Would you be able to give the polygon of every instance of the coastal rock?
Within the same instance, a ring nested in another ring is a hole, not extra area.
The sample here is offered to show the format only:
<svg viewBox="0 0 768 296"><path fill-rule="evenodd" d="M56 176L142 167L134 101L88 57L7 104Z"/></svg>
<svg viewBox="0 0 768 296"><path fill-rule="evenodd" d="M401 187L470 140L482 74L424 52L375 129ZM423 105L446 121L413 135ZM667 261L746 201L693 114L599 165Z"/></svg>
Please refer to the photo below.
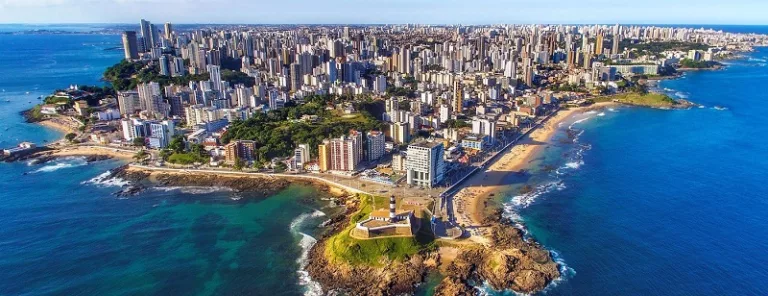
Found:
<svg viewBox="0 0 768 296"><path fill-rule="evenodd" d="M511 290L522 293L530 293L541 291L549 283L560 275L557 263L554 262L548 251L543 249L535 242L531 240L525 240L522 231L506 224L497 224L492 227L491 234L491 247L479 247L463 250L448 266L445 270L445 275L454 282L449 283L453 290L460 283L467 285L469 281L478 282L487 282L494 290Z"/></svg>
<svg viewBox="0 0 768 296"><path fill-rule="evenodd" d="M451 277L449 277L442 280L440 284L435 288L434 296L472 296L479 295L478 291L469 285L465 282Z"/></svg>
<svg viewBox="0 0 768 296"><path fill-rule="evenodd" d="M413 257L409 260L401 262L389 262L382 264L382 267L375 267L360 265L353 265L330 262L326 259L324 252L326 245L324 240L314 245L309 254L309 261L305 269L313 279L319 283L326 292L334 291L350 295L399 295L412 293L417 284L421 283L427 270L424 264L424 258L419 255Z"/></svg>
<svg viewBox="0 0 768 296"><path fill-rule="evenodd" d="M130 182L132 185L116 194L120 196L134 195L150 187L183 187L187 186L204 187L224 187L229 188L237 192L248 192L251 197L268 197L288 187L292 183L284 179L276 178L246 177L224 176L212 174L184 173L174 173L159 171L153 171L132 169L127 165L113 170L110 178L119 178Z"/></svg>

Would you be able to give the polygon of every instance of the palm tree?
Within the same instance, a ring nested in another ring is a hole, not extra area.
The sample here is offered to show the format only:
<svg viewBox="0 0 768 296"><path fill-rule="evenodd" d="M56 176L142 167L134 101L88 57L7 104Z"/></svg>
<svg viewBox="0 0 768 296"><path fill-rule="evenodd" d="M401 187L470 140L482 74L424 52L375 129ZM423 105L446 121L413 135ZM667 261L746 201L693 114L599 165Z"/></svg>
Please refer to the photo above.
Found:
<svg viewBox="0 0 768 296"><path fill-rule="evenodd" d="M139 162L143 163L149 155L145 150L140 150L132 157L138 162Z"/></svg>

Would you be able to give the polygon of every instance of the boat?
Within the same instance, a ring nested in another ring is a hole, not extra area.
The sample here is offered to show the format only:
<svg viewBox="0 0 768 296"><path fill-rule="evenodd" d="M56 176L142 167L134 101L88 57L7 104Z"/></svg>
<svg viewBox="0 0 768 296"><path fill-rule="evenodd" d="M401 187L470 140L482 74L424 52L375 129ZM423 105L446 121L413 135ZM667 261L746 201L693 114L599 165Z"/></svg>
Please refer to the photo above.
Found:
<svg viewBox="0 0 768 296"><path fill-rule="evenodd" d="M726 107L718 106L716 106L712 107L716 110L727 110L727 109Z"/></svg>

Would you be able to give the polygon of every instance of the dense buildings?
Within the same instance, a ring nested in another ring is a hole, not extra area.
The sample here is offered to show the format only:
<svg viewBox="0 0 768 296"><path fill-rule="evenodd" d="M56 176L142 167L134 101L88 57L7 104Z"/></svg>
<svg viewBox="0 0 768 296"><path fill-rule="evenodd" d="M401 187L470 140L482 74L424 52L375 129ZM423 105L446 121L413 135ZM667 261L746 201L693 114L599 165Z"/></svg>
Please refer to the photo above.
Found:
<svg viewBox="0 0 768 296"><path fill-rule="evenodd" d="M376 165L407 173L407 182L416 186L438 187L446 170L471 164L467 156L498 143L499 138L516 132L559 107L560 103L628 90L635 76L659 75L685 60L709 62L752 44L766 43L762 35L728 34L710 30L651 26L591 25L537 25L437 26L403 25L338 27L334 26L204 26L180 29L167 22L160 30L148 20L141 20L136 31L124 31L122 38L129 76L115 78L117 108L122 117L123 141L144 137L150 147L168 146L169 135L182 135L187 144L203 145L215 161L220 158L231 164L244 142L254 149L240 158L265 167L283 163L290 169L353 174ZM683 49L654 47L664 43L684 44ZM46 112L58 113L56 106L47 106ZM255 124L243 128L247 120L256 119ZM232 136L233 125L238 130L237 137ZM258 126L271 126L270 130L261 130ZM175 125L158 126L167 121ZM291 131L286 135L274 131ZM88 108L79 108L84 115Z"/></svg>

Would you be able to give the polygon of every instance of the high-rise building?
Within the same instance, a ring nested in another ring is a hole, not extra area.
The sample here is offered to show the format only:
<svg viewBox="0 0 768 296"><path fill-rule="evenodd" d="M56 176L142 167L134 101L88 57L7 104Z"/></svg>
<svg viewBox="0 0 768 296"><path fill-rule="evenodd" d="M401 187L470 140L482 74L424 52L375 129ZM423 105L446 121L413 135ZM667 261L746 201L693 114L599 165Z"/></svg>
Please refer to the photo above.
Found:
<svg viewBox="0 0 768 296"><path fill-rule="evenodd" d="M472 133L481 135L487 137L491 139L495 138L496 123L488 119L484 119L474 118L472 121Z"/></svg>
<svg viewBox="0 0 768 296"><path fill-rule="evenodd" d="M318 164L320 171L324 172L330 170L331 157L330 146L330 141L326 140L322 142L324 143L318 146Z"/></svg>
<svg viewBox="0 0 768 296"><path fill-rule="evenodd" d="M158 60L160 71L160 75L169 76L171 76L171 66L167 55L161 55Z"/></svg>
<svg viewBox="0 0 768 296"><path fill-rule="evenodd" d="M117 98L119 110L121 115L125 116L133 114L137 111L141 109L141 104L139 98L139 93L136 91L122 91L117 94Z"/></svg>
<svg viewBox="0 0 768 296"><path fill-rule="evenodd" d="M292 63L290 66L290 90L294 92L298 91L301 88L302 82L301 65L297 63Z"/></svg>
<svg viewBox="0 0 768 296"><path fill-rule="evenodd" d="M329 141L330 151L330 170L339 171L354 171L361 160L360 156L362 152L361 145L362 147L362 135L358 133L357 135L343 136L336 139L332 139Z"/></svg>
<svg viewBox="0 0 768 296"><path fill-rule="evenodd" d="M143 38L143 43L144 51L150 51L154 44L152 34L151 28L151 24L150 22L143 19L141 19L140 22L141 37Z"/></svg>
<svg viewBox="0 0 768 296"><path fill-rule="evenodd" d="M373 86L373 91L377 93L382 94L386 92L387 88L387 79L385 75L379 75L375 77L375 78Z"/></svg>
<svg viewBox="0 0 768 296"><path fill-rule="evenodd" d="M140 106L140 109L156 117L162 117L165 113L162 106L164 105L162 101L162 96L159 83L155 82L151 82L147 83L142 83L137 86Z"/></svg>
<svg viewBox="0 0 768 296"><path fill-rule="evenodd" d="M228 144L224 146L225 158L225 162L232 164L234 164L238 159L244 161L251 161L255 160L254 153L255 148L256 150L256 145L254 141L246 140L238 140Z"/></svg>
<svg viewBox="0 0 768 296"><path fill-rule="evenodd" d="M378 160L384 156L385 150L385 137L383 133L379 131L369 131L367 134L367 154L368 160L373 161Z"/></svg>
<svg viewBox="0 0 768 296"><path fill-rule="evenodd" d="M454 80L453 91L453 111L457 113L457 114L461 114L463 111L463 87L461 79L457 76Z"/></svg>
<svg viewBox="0 0 768 296"><path fill-rule="evenodd" d="M165 38L168 40L172 40L172 33L173 35L172 25L170 22L166 22L164 26L165 34Z"/></svg>
<svg viewBox="0 0 768 296"><path fill-rule="evenodd" d="M603 50L604 44L603 45L604 34L603 32L599 32L596 38L595 49L595 55L599 55L603 54Z"/></svg>
<svg viewBox="0 0 768 296"><path fill-rule="evenodd" d="M396 122L394 123L390 123L389 127L390 129L390 135L393 140L394 144L404 144L410 142L410 128L408 122Z"/></svg>
<svg viewBox="0 0 768 296"><path fill-rule="evenodd" d="M134 31L124 31L122 34L122 40L124 49L125 59L130 60L139 59L138 52L138 48L136 32Z"/></svg>
<svg viewBox="0 0 768 296"><path fill-rule="evenodd" d="M220 70L220 66L214 65L207 65L207 71L209 74L209 80L211 84L211 88L214 90L221 92L222 90L222 83Z"/></svg>
<svg viewBox="0 0 768 296"><path fill-rule="evenodd" d="M407 184L415 186L430 188L436 187L444 178L445 166L443 157L444 155L444 147L442 142L425 142L427 141L409 145L407 150L406 167L406 174Z"/></svg>

